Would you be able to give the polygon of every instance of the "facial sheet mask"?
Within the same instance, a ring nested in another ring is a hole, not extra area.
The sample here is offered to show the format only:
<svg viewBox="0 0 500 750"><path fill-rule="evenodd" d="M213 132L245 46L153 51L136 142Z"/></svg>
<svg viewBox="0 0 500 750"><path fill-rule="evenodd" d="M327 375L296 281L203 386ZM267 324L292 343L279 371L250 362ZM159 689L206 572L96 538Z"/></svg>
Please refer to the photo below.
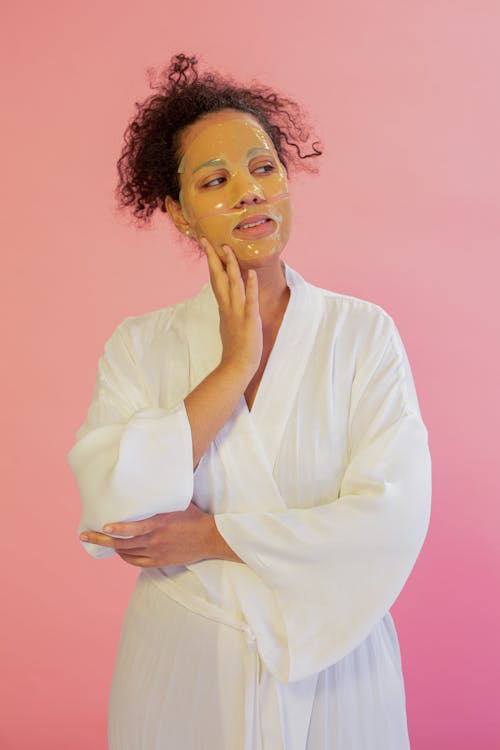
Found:
<svg viewBox="0 0 500 750"><path fill-rule="evenodd" d="M216 249L227 243L240 260L249 260L280 253L286 244L290 233L291 205L287 176L271 141L262 129L241 119L233 119L207 127L189 143L179 166L181 188L179 199L184 216L198 238L205 236ZM236 236L233 231L242 220L257 215L267 215L274 223L272 233L260 238L245 238Z"/></svg>

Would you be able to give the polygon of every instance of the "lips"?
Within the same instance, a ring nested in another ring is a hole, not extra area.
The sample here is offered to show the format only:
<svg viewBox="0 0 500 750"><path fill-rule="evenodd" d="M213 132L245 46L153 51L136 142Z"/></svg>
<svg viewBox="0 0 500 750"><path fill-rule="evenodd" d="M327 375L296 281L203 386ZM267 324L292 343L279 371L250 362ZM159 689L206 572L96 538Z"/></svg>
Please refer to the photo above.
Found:
<svg viewBox="0 0 500 750"><path fill-rule="evenodd" d="M233 236L238 239L242 239L247 241L260 239L275 234L277 227L276 222L268 217L259 217L265 220L253 226L248 225L260 219L256 216L250 221L249 217L246 218L242 226L240 225L233 230Z"/></svg>
<svg viewBox="0 0 500 750"><path fill-rule="evenodd" d="M243 219L240 223L236 225L235 230L244 228L248 224L253 223L271 218L266 215L258 215L248 216Z"/></svg>

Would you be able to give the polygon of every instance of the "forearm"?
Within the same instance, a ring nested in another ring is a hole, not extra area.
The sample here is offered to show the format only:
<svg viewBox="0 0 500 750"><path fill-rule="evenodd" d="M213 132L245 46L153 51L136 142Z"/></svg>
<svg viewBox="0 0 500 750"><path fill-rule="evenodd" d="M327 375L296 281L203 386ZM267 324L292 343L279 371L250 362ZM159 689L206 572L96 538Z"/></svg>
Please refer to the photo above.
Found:
<svg viewBox="0 0 500 750"><path fill-rule="evenodd" d="M186 398L184 402L191 429L193 452L193 466L196 467L208 447L230 416L244 392L252 376L252 372L247 369L228 363L222 363L207 376Z"/></svg>
<svg viewBox="0 0 500 750"><path fill-rule="evenodd" d="M244 562L233 550L227 543L218 530L213 515L206 514L207 533L203 559L222 559L242 563Z"/></svg>

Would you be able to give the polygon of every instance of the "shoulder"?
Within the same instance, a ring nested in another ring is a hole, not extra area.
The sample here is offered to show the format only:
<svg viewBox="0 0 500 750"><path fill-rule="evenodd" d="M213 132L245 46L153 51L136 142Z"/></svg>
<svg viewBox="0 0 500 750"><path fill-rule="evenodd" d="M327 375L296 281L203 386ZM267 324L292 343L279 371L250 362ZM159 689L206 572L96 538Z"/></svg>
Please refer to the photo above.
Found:
<svg viewBox="0 0 500 750"><path fill-rule="evenodd" d="M115 345L124 347L130 350L134 355L141 354L153 344L160 344L173 339L182 339L188 320L202 313L207 297L207 284L194 296L181 302L124 318L114 329L106 345L111 346Z"/></svg>
<svg viewBox="0 0 500 750"><path fill-rule="evenodd" d="M323 299L328 309L335 310L344 310L346 314L355 315L365 318L376 318L392 320L388 311L379 304L369 300L351 295L337 292L309 284L309 286L313 287Z"/></svg>
<svg viewBox="0 0 500 750"><path fill-rule="evenodd" d="M323 289L319 287L312 287L324 302L324 321L345 361L351 361L358 381L363 384L370 382L376 388L381 381L391 386L400 399L404 413L420 413L419 403L408 355L399 331L392 315L380 305L372 301Z"/></svg>
<svg viewBox="0 0 500 750"><path fill-rule="evenodd" d="M321 300L323 307L324 325L337 336L349 339L355 349L363 345L370 349L384 347L390 342L398 347L400 341L395 321L389 311L379 304L373 301L355 296L326 289L306 282L313 295Z"/></svg>

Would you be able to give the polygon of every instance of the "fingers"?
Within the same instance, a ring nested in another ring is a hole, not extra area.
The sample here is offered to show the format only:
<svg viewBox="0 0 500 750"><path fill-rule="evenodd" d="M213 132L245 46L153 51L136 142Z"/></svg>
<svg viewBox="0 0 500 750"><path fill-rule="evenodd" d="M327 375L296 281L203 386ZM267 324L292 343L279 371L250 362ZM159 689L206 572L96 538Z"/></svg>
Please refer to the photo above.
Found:
<svg viewBox="0 0 500 750"><path fill-rule="evenodd" d="M126 537L143 535L152 532L156 527L156 516L153 516L140 521L118 522L107 523L103 527L103 531L110 534Z"/></svg>
<svg viewBox="0 0 500 750"><path fill-rule="evenodd" d="M200 243L205 251L209 268L211 285L219 305L225 305L229 304L229 289L228 278L221 260L210 243L206 238L201 238Z"/></svg>
<svg viewBox="0 0 500 750"><path fill-rule="evenodd" d="M258 317L259 313L258 288L258 280L256 271L252 269L248 273L246 287L240 269L235 253L229 245L222 246L225 256L223 261L206 238L201 238L200 242L205 249L209 266L211 282L219 307L230 309L240 314L244 313L249 317Z"/></svg>
<svg viewBox="0 0 500 750"><path fill-rule="evenodd" d="M245 299L245 314L250 317L255 317L259 315L258 283L257 272L252 269L248 271Z"/></svg>
<svg viewBox="0 0 500 750"><path fill-rule="evenodd" d="M200 242L205 249L209 266L212 285L219 304L224 304L241 309L244 304L245 298L245 286L241 274L239 265L233 250L229 245L223 245L224 258L222 260L206 238L201 238Z"/></svg>
<svg viewBox="0 0 500 750"><path fill-rule="evenodd" d="M96 544L101 546L110 547L114 547L116 541L114 538L102 533L93 531L86 531L81 533L79 537L81 541Z"/></svg>
<svg viewBox="0 0 500 750"><path fill-rule="evenodd" d="M80 535L80 540L110 548L131 550L137 548L143 548L149 544L151 540L150 534L145 534L138 536L134 536L128 539L117 538L95 531L86 531Z"/></svg>
<svg viewBox="0 0 500 750"><path fill-rule="evenodd" d="M117 554L122 557L149 557L151 553L149 549L145 547L139 547L131 549L115 548Z"/></svg>
<svg viewBox="0 0 500 750"><path fill-rule="evenodd" d="M156 562L150 558L142 556L134 556L129 554L125 554L118 552L116 553L127 563L135 566L142 567L157 567Z"/></svg>
<svg viewBox="0 0 500 750"><path fill-rule="evenodd" d="M228 246L223 246L227 248L226 261L226 270L229 281L230 300L233 306L243 307L245 300L245 288L238 263L235 255L232 249Z"/></svg>
<svg viewBox="0 0 500 750"><path fill-rule="evenodd" d="M145 534L136 536L130 539L115 539L113 546L116 550L126 551L128 553L133 554L137 554L138 550L143 550L151 549L154 545L155 538L153 534Z"/></svg>

